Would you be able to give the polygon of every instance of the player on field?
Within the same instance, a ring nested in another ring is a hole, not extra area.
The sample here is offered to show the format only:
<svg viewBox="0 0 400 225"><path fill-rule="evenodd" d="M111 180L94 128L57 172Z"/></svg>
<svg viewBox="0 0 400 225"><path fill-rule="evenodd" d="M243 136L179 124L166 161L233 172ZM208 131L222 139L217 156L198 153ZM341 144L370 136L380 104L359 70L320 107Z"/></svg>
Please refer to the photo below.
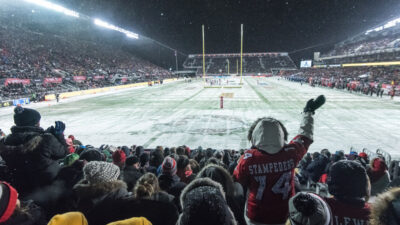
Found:
<svg viewBox="0 0 400 225"><path fill-rule="evenodd" d="M247 189L247 197L245 209L245 218L248 225L278 224L285 224L288 217L288 199L294 195L294 170L299 162L307 151L309 146L313 141L313 115L315 110L322 106L325 102L325 97L322 95L315 100L311 98L307 103L304 109L303 120L300 127L299 134L288 144L286 144L288 134L286 129L280 121L269 117L258 119L251 127L248 134L248 138L252 144L252 148L244 153L239 162L234 172L234 178Z"/></svg>

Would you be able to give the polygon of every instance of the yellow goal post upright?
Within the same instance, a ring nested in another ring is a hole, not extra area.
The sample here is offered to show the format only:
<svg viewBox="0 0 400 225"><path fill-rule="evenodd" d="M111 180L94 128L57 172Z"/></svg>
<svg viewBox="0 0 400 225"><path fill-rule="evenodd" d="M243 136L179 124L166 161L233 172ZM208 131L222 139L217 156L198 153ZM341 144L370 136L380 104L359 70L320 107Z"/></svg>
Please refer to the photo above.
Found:
<svg viewBox="0 0 400 225"><path fill-rule="evenodd" d="M241 41L240 56L240 83L238 84L243 85L242 79L243 67L243 24L241 24Z"/></svg>
<svg viewBox="0 0 400 225"><path fill-rule="evenodd" d="M204 87L206 82L205 79L205 36L204 25L202 25L202 49L203 57L202 55L203 64L202 62L203 66L203 77Z"/></svg>

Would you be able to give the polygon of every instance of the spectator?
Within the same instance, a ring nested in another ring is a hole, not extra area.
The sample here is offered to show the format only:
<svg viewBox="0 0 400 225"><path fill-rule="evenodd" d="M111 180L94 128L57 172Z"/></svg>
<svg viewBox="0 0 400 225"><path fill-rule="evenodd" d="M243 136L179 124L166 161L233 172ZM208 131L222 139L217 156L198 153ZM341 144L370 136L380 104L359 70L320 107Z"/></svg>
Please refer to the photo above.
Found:
<svg viewBox="0 0 400 225"><path fill-rule="evenodd" d="M348 223L352 220L354 224L367 224L368 220L369 220L370 208L368 201L370 194L370 183L365 168L360 163L353 161L342 160L333 164L330 169L327 182L329 192L333 197L325 199L331 209L334 220L337 225Z"/></svg>
<svg viewBox="0 0 400 225"><path fill-rule="evenodd" d="M245 211L247 224L284 224L288 217L288 199L294 195L294 170L298 163L306 153L313 139L313 115L316 109L323 105L325 101L324 96L320 96L315 101L312 99L308 101L304 110L303 121L300 127L299 134L289 144L285 144L288 135L286 129L281 122L272 118L262 118L257 120L250 128L248 138L251 141L252 149L247 151L241 158L234 172L234 178L246 188L247 188L249 193L247 199Z"/></svg>
<svg viewBox="0 0 400 225"><path fill-rule="evenodd" d="M315 194L311 193L300 192L296 194L296 195L289 199L289 219L291 225L314 225L312 224L319 225L331 225L333 221L329 206L327 204L322 198Z"/></svg>
<svg viewBox="0 0 400 225"><path fill-rule="evenodd" d="M128 157L125 162L125 169L124 167L122 176L124 181L127 185L127 189L129 190L133 190L133 188L136 184L137 180L143 175L143 171L140 170L140 166L138 157L134 155L129 157Z"/></svg>
<svg viewBox="0 0 400 225"><path fill-rule="evenodd" d="M160 176L158 177L161 190L165 191L170 194L174 196L177 206L179 206L179 197L183 189L186 185L185 183L181 182L180 178L176 175L177 171L177 165L176 160L168 156L164 159L162 166L162 172Z"/></svg>
<svg viewBox="0 0 400 225"><path fill-rule="evenodd" d="M61 167L59 165L57 160L64 158L68 152L63 133L65 128L65 124L59 121L56 122L56 126L48 128L46 131L40 127L40 123L41 115L35 110L19 106L14 109L14 119L15 125L11 129L11 133L0 141L0 155L5 161L10 170L14 172L14 179L13 183L21 192L22 196L36 188L51 184L57 175Z"/></svg>
<svg viewBox="0 0 400 225"><path fill-rule="evenodd" d="M371 214L369 224L372 225L400 225L400 189L398 186L397 188L393 188L377 197L374 202L371 206Z"/></svg>
<svg viewBox="0 0 400 225"><path fill-rule="evenodd" d="M164 192L160 189L157 177L153 174L151 173L147 173L140 177L135 186L133 192L135 198L149 199L157 201L172 203L174 203L174 196L171 195Z"/></svg>
<svg viewBox="0 0 400 225"><path fill-rule="evenodd" d="M56 215L49 221L48 225L72 225L70 224L77 225L88 225L88 223L85 217L82 213L78 212L69 212L67 213Z"/></svg>
<svg viewBox="0 0 400 225"><path fill-rule="evenodd" d="M125 165L126 157L126 155L124 151L122 150L116 150L116 151L112 153L112 155L113 163L119 167L121 169L123 169Z"/></svg>
<svg viewBox="0 0 400 225"><path fill-rule="evenodd" d="M376 158L372 159L370 168L367 171L371 184L371 196L374 196L383 192L387 189L390 183L390 176L388 170L388 168L384 160L378 157Z"/></svg>
<svg viewBox="0 0 400 225"><path fill-rule="evenodd" d="M194 175L193 172L190 166L189 160L187 156L185 155L179 155L179 158L177 162L177 174L181 181L187 184L191 182L195 177L195 173Z"/></svg>
<svg viewBox="0 0 400 225"><path fill-rule="evenodd" d="M180 198L183 211L180 215L178 220L177 225L198 225L202 224L215 225L233 225L237 224L235 218L226 201L224 192L222 187L219 183L215 182L208 178L199 178L194 181L184 189Z"/></svg>

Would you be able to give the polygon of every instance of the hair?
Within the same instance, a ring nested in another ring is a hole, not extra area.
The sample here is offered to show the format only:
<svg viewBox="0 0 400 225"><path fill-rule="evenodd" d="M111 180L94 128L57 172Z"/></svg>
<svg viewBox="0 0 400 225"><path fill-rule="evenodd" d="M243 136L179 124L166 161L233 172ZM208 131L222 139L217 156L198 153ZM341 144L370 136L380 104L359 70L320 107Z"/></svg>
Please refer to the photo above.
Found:
<svg viewBox="0 0 400 225"><path fill-rule="evenodd" d="M157 177L154 174L150 173L146 173L141 177L139 178L133 190L133 193L136 198L149 198L160 191L162 189L160 189Z"/></svg>
<svg viewBox="0 0 400 225"><path fill-rule="evenodd" d="M185 152L185 148L182 146L178 147L176 150L176 154L181 155L186 155Z"/></svg>
<svg viewBox="0 0 400 225"><path fill-rule="evenodd" d="M252 134L255 128L260 121L264 119L269 119L279 123L280 127L281 127L284 134L284 141L286 142L288 138L288 132L284 125L278 120L275 119L271 117L261 117L263 118L259 118L254 122L253 123L249 129L247 137L250 142L252 138Z"/></svg>
<svg viewBox="0 0 400 225"><path fill-rule="evenodd" d="M194 159L189 159L189 163L193 172L193 173L197 174L200 170L200 166L198 162Z"/></svg>
<svg viewBox="0 0 400 225"><path fill-rule="evenodd" d="M15 220L20 217L25 217L31 219L34 217L30 214L29 209L28 207L21 207L21 205L17 205L13 213L9 219L3 223L1 224L4 225L13 225L15 224Z"/></svg>
<svg viewBox="0 0 400 225"><path fill-rule="evenodd" d="M205 166L198 174L196 178L209 178L221 184L227 196L231 196L231 197L235 195L235 191L233 179L232 177L226 169L221 166L213 164L208 164L210 165Z"/></svg>

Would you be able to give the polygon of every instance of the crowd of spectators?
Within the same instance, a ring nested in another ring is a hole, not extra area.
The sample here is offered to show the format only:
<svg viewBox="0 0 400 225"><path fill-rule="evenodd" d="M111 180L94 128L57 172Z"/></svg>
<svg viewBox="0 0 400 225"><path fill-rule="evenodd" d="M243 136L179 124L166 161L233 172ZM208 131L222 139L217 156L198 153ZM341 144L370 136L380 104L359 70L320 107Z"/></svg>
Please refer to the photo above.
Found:
<svg viewBox="0 0 400 225"><path fill-rule="evenodd" d="M322 86L339 89L346 90L350 92L356 92L368 95L374 95L382 97L383 94L388 95L399 95L399 88L397 86L400 79L399 67L348 67L344 68L313 68L288 71L282 71L281 75L289 80L305 83L308 83L313 86ZM391 85L393 81L394 85Z"/></svg>
<svg viewBox="0 0 400 225"><path fill-rule="evenodd" d="M314 114L325 102L324 95L308 101L303 111L303 117L298 134L287 144L288 134L284 125L279 121L270 117L261 118L255 121L248 131L248 139L251 143L250 150L237 150L191 149L187 146L167 147L158 146L154 149L145 149L141 146L115 146L103 145L96 147L82 143L72 135L64 136L65 124L59 120L46 130L40 127L41 115L35 110L19 106L14 109L14 125L9 134L0 139L0 224L97 224L167 224L191 225L204 224L216 225L257 224L321 225L366 224L394 225L399 223L400 208L397 203L400 199L399 176L398 161L391 161L383 155L371 158L364 152L351 152L347 155L342 151L331 153L326 148L319 153L308 154L307 150L313 141ZM326 193L309 188L318 185L326 185Z"/></svg>
<svg viewBox="0 0 400 225"><path fill-rule="evenodd" d="M72 89L86 89L96 87L109 86L124 83L163 79L173 76L170 72L149 62L139 58L121 47L106 43L97 43L88 41L71 39L60 36L43 33L39 33L12 27L0 26L0 78L1 98L29 97L33 94L40 95L50 92L61 91L69 91ZM23 86L17 85L4 85L7 78L29 79L30 83ZM64 82L50 85L43 82L44 78L62 78ZM85 76L87 80L76 82L73 80L73 76Z"/></svg>

